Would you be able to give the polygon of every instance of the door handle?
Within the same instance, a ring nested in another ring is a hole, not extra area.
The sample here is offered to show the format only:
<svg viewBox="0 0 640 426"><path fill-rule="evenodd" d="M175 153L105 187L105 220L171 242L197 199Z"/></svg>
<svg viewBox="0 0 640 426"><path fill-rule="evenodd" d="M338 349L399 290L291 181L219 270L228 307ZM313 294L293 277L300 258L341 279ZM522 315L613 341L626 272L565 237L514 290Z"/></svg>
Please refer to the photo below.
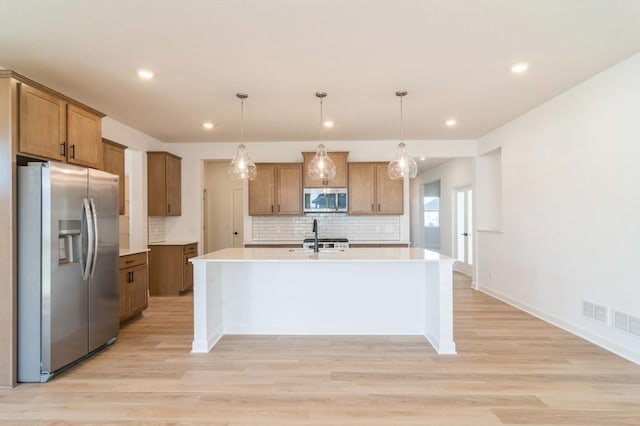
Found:
<svg viewBox="0 0 640 426"><path fill-rule="evenodd" d="M89 278L94 252L93 234L95 229L93 222L93 216L91 213L91 209L88 198L83 198L83 205L82 215L83 223L83 232L86 226L87 242L87 252L86 259L81 259L81 263L83 280L87 280Z"/></svg>
<svg viewBox="0 0 640 426"><path fill-rule="evenodd" d="M94 229L93 237L94 251L92 262L91 271L91 278L94 275L97 262L98 248L98 225L97 212L95 204L92 197L89 201L90 203Z"/></svg>
<svg viewBox="0 0 640 426"><path fill-rule="evenodd" d="M460 235L467 237L468 235L468 233L466 232L464 233L463 233Z"/></svg>
<svg viewBox="0 0 640 426"><path fill-rule="evenodd" d="M239 234L236 230L235 232L234 230L233 235L238 235Z"/></svg>

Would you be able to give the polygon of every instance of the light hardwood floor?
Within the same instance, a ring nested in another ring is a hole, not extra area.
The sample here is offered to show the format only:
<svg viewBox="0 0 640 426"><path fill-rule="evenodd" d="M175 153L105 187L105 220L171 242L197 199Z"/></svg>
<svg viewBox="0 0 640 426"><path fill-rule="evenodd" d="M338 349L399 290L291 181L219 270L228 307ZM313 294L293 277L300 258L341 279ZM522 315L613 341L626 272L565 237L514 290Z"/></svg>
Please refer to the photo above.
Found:
<svg viewBox="0 0 640 426"><path fill-rule="evenodd" d="M469 280L456 274L454 293L456 356L438 356L422 337L282 336L225 336L210 354L189 354L192 337L192 296L152 298L143 318L124 327L115 345L44 384L23 384L11 390L0 390L0 424L182 424L237 425L640 425L640 367L481 293L469 289Z"/></svg>

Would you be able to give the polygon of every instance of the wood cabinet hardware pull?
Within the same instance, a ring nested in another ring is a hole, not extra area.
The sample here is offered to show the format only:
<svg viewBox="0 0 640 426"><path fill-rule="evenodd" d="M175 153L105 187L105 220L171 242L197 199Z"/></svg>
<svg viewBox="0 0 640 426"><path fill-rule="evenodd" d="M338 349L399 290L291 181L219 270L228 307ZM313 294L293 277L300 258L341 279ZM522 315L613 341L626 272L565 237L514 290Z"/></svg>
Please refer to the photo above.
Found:
<svg viewBox="0 0 640 426"><path fill-rule="evenodd" d="M60 155L63 157L67 156L66 155L66 142L64 142L60 144L61 146L61 151Z"/></svg>
<svg viewBox="0 0 640 426"><path fill-rule="evenodd" d="M74 159L75 159L75 144L72 144L71 147L71 158Z"/></svg>
<svg viewBox="0 0 640 426"><path fill-rule="evenodd" d="M168 212L171 212L171 207L169 203L168 206Z"/></svg>
<svg viewBox="0 0 640 426"><path fill-rule="evenodd" d="M125 263L127 264L135 262L134 260L126 260Z"/></svg>

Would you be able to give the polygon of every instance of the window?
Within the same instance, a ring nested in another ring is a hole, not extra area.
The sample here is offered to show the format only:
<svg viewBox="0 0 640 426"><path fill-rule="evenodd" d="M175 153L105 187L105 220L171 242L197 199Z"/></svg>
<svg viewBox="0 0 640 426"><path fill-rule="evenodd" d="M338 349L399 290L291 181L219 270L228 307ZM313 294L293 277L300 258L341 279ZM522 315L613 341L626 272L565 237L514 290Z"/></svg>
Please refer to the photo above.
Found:
<svg viewBox="0 0 640 426"><path fill-rule="evenodd" d="M424 209L424 223L425 227L439 227L440 211L440 198L432 196L425 196L423 201Z"/></svg>

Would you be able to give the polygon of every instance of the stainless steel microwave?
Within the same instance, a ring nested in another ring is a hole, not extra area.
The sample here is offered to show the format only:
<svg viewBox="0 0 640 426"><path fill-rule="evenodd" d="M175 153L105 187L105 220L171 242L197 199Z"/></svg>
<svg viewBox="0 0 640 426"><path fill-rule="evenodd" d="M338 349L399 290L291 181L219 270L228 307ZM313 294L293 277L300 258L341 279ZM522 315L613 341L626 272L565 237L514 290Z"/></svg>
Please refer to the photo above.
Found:
<svg viewBox="0 0 640 426"><path fill-rule="evenodd" d="M348 212L348 203L347 188L304 188L303 197L304 213L316 212Z"/></svg>

